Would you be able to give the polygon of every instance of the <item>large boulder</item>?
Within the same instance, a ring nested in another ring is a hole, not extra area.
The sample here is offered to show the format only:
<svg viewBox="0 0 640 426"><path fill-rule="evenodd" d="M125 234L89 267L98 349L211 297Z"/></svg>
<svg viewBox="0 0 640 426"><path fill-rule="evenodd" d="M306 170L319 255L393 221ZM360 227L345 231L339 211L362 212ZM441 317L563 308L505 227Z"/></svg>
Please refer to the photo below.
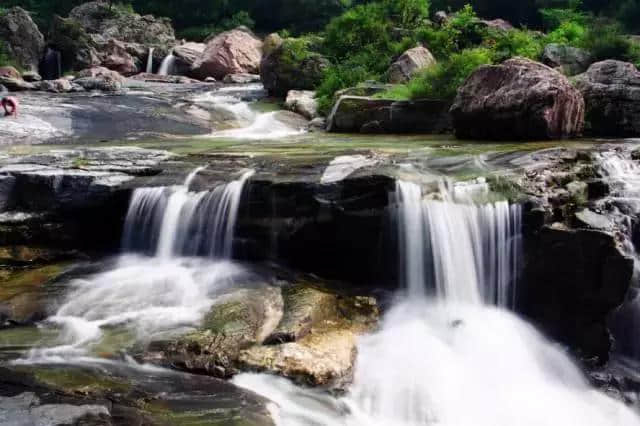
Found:
<svg viewBox="0 0 640 426"><path fill-rule="evenodd" d="M173 53L179 66L183 64L188 69L201 57L205 50L207 45L203 43L188 42L181 45L177 46L173 48Z"/></svg>
<svg viewBox="0 0 640 426"><path fill-rule="evenodd" d="M32 71L37 71L40 60L44 52L45 44L44 38L37 26L30 17L29 13L19 7L13 7L0 16L0 41L4 42L5 46L10 54L22 68Z"/></svg>
<svg viewBox="0 0 640 426"><path fill-rule="evenodd" d="M10 78L17 79L21 79L22 77L20 73L15 67L9 66L4 66L0 67L0 77Z"/></svg>
<svg viewBox="0 0 640 426"><path fill-rule="evenodd" d="M262 55L262 42L249 31L243 28L236 28L236 29L224 32L218 35L208 42L203 54L192 65L191 72L194 77L202 79L209 77L213 77L220 80L229 74L238 74L242 73L257 74L260 68L260 62Z"/></svg>
<svg viewBox="0 0 640 426"><path fill-rule="evenodd" d="M283 97L291 90L314 90L323 79L324 71L329 65L329 61L322 55L314 51L314 40L309 38L295 39L291 38L279 41L276 37L270 36L267 52L261 61L260 72L262 81L265 88L271 95Z"/></svg>
<svg viewBox="0 0 640 426"><path fill-rule="evenodd" d="M147 45L168 46L175 44L175 33L168 18L157 18L150 15L141 16L135 13L118 8L111 8L107 2L99 1L93 1L79 5L71 11L69 17L79 23L88 34L98 34L107 39L111 38L130 43L138 43Z"/></svg>
<svg viewBox="0 0 640 426"><path fill-rule="evenodd" d="M392 133L440 133L450 130L451 126L448 102L435 100L397 101L392 99L383 99L363 96L343 95L338 100L328 118L327 130L331 132Z"/></svg>
<svg viewBox="0 0 640 426"><path fill-rule="evenodd" d="M318 115L318 100L315 98L316 94L314 91L304 91L292 90L288 92L285 103L285 107L290 110L300 114L310 120L315 119Z"/></svg>
<svg viewBox="0 0 640 426"><path fill-rule="evenodd" d="M592 61L590 53L586 50L566 45L552 43L545 46L542 57L542 62L547 65L558 70L564 74L571 76L582 73L587 70Z"/></svg>
<svg viewBox="0 0 640 426"><path fill-rule="evenodd" d="M606 60L592 65L587 72L576 77L576 86L584 96L586 107L586 118L588 129L593 135L615 137L635 137L640 135L640 73L634 64L613 60Z"/></svg>
<svg viewBox="0 0 640 426"><path fill-rule="evenodd" d="M52 22L51 34L49 42L52 48L60 52L61 56L62 68L69 70L79 70L95 66L100 65L100 59L97 51L91 38L80 24L73 19L54 16Z"/></svg>
<svg viewBox="0 0 640 426"><path fill-rule="evenodd" d="M401 55L390 67L388 73L390 82L395 84L404 83L410 80L413 75L422 70L436 64L436 60L435 59L429 50L422 46L419 46L408 50Z"/></svg>
<svg viewBox="0 0 640 426"><path fill-rule="evenodd" d="M128 51L124 43L114 39L110 39L100 53L102 66L115 71L123 75L129 76L136 74L140 71L135 59Z"/></svg>
<svg viewBox="0 0 640 426"><path fill-rule="evenodd" d="M558 139L579 136L582 132L584 124L584 101L580 92L572 86L568 79L557 71L543 64L523 58L513 58L499 65L490 65L482 66L473 73L460 88L451 109L456 136L465 139L515 140Z"/></svg>

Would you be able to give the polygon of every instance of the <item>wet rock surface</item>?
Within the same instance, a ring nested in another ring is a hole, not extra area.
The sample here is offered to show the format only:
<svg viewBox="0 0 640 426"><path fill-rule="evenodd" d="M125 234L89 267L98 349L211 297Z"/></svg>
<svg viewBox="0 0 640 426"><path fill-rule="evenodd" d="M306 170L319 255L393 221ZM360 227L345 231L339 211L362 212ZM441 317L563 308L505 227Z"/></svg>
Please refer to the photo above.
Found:
<svg viewBox="0 0 640 426"><path fill-rule="evenodd" d="M224 297L211 308L199 329L175 340L151 342L143 359L193 372L227 378L243 371L260 371L280 375L304 384L315 386L340 387L350 380L356 353L356 337L374 328L377 323L379 313L375 298L342 296L304 283L285 283L280 287L267 287L250 290L237 290Z"/></svg>
<svg viewBox="0 0 640 426"><path fill-rule="evenodd" d="M581 135L584 124L584 101L581 95L562 74L542 64L524 58L514 58L499 65L485 66L481 67L470 76L460 89L451 109L456 136L465 139L521 140L570 138Z"/></svg>

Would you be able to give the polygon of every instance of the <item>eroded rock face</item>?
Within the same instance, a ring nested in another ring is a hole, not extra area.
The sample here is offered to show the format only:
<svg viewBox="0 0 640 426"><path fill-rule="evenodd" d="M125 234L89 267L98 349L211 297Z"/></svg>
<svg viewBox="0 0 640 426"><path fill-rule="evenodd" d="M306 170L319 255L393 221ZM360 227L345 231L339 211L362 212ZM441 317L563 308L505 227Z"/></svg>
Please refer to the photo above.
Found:
<svg viewBox="0 0 640 426"><path fill-rule="evenodd" d="M513 58L499 65L482 66L471 75L459 90L451 109L456 136L463 139L520 140L555 139L575 137L581 134L584 124L584 101L579 91L573 87L566 77L546 65L522 58Z"/></svg>
<svg viewBox="0 0 640 426"><path fill-rule="evenodd" d="M99 65L100 59L97 51L89 35L78 22L70 18L64 18L57 16L53 16L52 27L49 42L56 50L61 51L62 69L78 70Z"/></svg>
<svg viewBox="0 0 640 426"><path fill-rule="evenodd" d="M389 76L389 82L395 84L404 83L410 80L413 75L422 70L436 64L436 60L435 59L429 50L422 46L419 46L408 50L401 55L391 66L388 72Z"/></svg>
<svg viewBox="0 0 640 426"><path fill-rule="evenodd" d="M181 45L174 47L173 53L176 58L176 66L180 69L184 68L185 71L188 72L196 61L202 56L207 45L203 43L188 42Z"/></svg>
<svg viewBox="0 0 640 426"><path fill-rule="evenodd" d="M100 53L101 57L101 62L103 66L111 70L113 70L123 75L128 76L139 73L139 69L133 56L129 54L126 46L121 42L114 39L110 39Z"/></svg>
<svg viewBox="0 0 640 426"><path fill-rule="evenodd" d="M564 74L570 76L582 73L587 70L592 62L591 56L589 52L583 49L577 48L570 46L552 43L545 46L542 58L542 62L547 65L558 70Z"/></svg>
<svg viewBox="0 0 640 426"><path fill-rule="evenodd" d="M441 133L451 128L448 102L432 100L400 101L361 96L354 96L346 95L340 97L328 118L327 130L333 132L387 133Z"/></svg>
<svg viewBox="0 0 640 426"><path fill-rule="evenodd" d="M124 12L116 8L110 8L108 3L96 1L81 4L71 11L69 17L78 22L88 34L98 34L107 39L111 38L130 43L138 43L146 45L156 45L166 47L175 44L175 33L168 18L157 18L150 15L141 16L137 14Z"/></svg>
<svg viewBox="0 0 640 426"><path fill-rule="evenodd" d="M314 90L322 80L325 70L329 65L328 59L316 52L310 50L306 56L300 59L291 54L293 44L299 43L298 39L288 39L282 40L270 35L269 47L262 60L260 67L260 75L265 88L271 95L285 97L290 90Z"/></svg>
<svg viewBox="0 0 640 426"><path fill-rule="evenodd" d="M259 73L260 66L260 62L262 55L262 41L257 38L249 31L245 29L239 28L233 30L221 33L207 43L207 46L202 54L192 65L191 73L197 78L204 79L208 77L213 77L220 80L229 74L235 74L244 73L255 74Z"/></svg>
<svg viewBox="0 0 640 426"><path fill-rule="evenodd" d="M586 118L589 133L600 136L619 137L634 137L640 135L640 73L634 64L611 60L594 63L587 72L576 77L576 85L584 97L586 106Z"/></svg>
<svg viewBox="0 0 640 426"><path fill-rule="evenodd" d="M28 12L19 7L13 7L0 16L0 40L3 41L11 56L16 59L20 66L31 71L37 71L40 60L44 52L45 44L44 37L32 19Z"/></svg>
<svg viewBox="0 0 640 426"><path fill-rule="evenodd" d="M288 92L285 103L285 107L290 110L302 115L311 121L318 116L318 103L315 97L315 91L302 91L292 90Z"/></svg>

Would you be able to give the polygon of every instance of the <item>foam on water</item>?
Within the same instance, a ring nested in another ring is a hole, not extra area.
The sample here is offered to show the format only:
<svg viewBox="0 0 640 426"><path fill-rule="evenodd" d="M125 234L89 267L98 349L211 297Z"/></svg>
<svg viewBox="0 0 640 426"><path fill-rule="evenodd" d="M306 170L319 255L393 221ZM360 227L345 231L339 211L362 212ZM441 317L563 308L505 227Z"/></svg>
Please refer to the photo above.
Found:
<svg viewBox="0 0 640 426"><path fill-rule="evenodd" d="M335 399L317 390L301 389L284 380L265 375L245 374L234 378L235 383L272 399L278 406L277 420L279 425L412 426L554 426L558 425L603 426L628 426L640 424L640 419L628 408L590 387L580 371L562 349L549 342L530 325L503 308L512 304L519 255L520 209L505 202L478 205L471 202L475 195L488 192L482 183L454 188L442 184L440 198L424 200L420 186L400 181L396 190L401 265L404 270L403 283L406 288L386 316L379 332L360 339L353 383L345 396Z"/></svg>

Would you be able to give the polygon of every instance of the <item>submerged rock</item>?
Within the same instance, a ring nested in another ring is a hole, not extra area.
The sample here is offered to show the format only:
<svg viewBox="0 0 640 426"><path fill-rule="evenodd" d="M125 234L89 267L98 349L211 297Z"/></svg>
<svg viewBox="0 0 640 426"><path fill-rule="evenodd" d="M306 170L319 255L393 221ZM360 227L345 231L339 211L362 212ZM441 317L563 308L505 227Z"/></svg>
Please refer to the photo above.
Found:
<svg viewBox="0 0 640 426"><path fill-rule="evenodd" d="M195 77L203 80L208 77L213 77L220 80L229 74L237 74L242 73L255 74L259 73L262 54L262 42L257 38L248 30L241 28L236 28L234 30L223 32L208 42L203 54L193 63L191 70L191 74Z"/></svg>
<svg viewBox="0 0 640 426"><path fill-rule="evenodd" d="M13 7L0 14L0 42L4 42L4 46L8 51L9 56L15 59L20 66L25 69L31 71L37 71L40 60L44 52L45 46L45 42L44 37L32 19L29 13L20 7Z"/></svg>
<svg viewBox="0 0 640 426"><path fill-rule="evenodd" d="M640 135L640 73L634 64L611 60L594 63L587 72L576 77L576 85L583 95L586 103L586 118L589 132L595 135L613 137L632 137Z"/></svg>
<svg viewBox="0 0 640 426"><path fill-rule="evenodd" d="M389 77L389 82L395 84L407 82L418 72L436 64L436 60L435 59L429 50L422 46L419 46L408 50L401 55L391 66L388 71Z"/></svg>
<svg viewBox="0 0 640 426"><path fill-rule="evenodd" d="M558 139L580 136L584 123L584 101L579 91L573 87L566 77L551 68L539 63L523 58L513 58L499 65L482 66L471 75L459 90L451 110L456 136L463 139L525 140L546 139Z"/></svg>

